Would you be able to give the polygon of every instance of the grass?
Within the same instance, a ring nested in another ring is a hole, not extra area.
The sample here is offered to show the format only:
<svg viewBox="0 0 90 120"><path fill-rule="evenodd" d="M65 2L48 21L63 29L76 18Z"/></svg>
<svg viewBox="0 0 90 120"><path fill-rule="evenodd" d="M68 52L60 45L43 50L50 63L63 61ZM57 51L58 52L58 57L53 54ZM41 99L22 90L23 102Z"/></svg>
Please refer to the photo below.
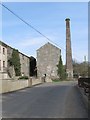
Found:
<svg viewBox="0 0 90 120"><path fill-rule="evenodd" d="M66 80L68 79L54 79L51 81L56 82L68 81Z"/></svg>
<svg viewBox="0 0 90 120"><path fill-rule="evenodd" d="M63 80L59 80L56 79L51 81L55 82L61 82Z"/></svg>

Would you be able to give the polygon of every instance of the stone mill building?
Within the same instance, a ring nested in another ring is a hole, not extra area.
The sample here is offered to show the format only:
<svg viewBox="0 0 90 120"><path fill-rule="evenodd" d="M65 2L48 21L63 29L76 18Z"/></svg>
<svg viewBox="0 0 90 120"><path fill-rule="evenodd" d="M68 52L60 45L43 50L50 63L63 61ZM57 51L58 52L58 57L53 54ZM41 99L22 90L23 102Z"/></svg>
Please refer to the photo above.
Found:
<svg viewBox="0 0 90 120"><path fill-rule="evenodd" d="M3 80L1 79L15 78L15 73L14 66L11 66L9 63L10 58L12 58L12 53L14 48L13 48L10 46L1 41L0 42L0 79ZM25 54L22 53L18 51L18 52L20 59L21 70L19 71L21 71L21 75L30 76L30 57L25 55Z"/></svg>
<svg viewBox="0 0 90 120"><path fill-rule="evenodd" d="M37 50L37 76L40 77L42 77L45 73L46 75L46 80L47 82L51 80L49 79L53 79L58 78L57 71L57 65L58 65L61 53L61 50L59 48L48 42L49 43L47 43L41 47Z"/></svg>

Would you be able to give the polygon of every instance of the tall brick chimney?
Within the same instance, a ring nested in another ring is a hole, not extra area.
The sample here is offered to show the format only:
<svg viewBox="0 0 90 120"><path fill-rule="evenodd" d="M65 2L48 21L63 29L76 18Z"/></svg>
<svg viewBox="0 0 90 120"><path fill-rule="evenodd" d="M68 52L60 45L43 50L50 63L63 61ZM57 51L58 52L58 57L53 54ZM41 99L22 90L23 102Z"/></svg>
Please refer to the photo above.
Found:
<svg viewBox="0 0 90 120"><path fill-rule="evenodd" d="M72 59L72 55L71 42L70 29L70 19L68 18L65 19L66 23L66 69L67 77L70 79L74 78L73 77L73 70Z"/></svg>

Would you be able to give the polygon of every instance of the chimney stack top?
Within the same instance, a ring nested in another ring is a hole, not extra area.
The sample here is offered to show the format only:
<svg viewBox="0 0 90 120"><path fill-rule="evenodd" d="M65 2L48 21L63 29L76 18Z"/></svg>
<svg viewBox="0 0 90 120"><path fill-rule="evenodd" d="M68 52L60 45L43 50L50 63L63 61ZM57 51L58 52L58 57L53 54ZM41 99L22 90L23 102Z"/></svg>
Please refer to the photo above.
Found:
<svg viewBox="0 0 90 120"><path fill-rule="evenodd" d="M68 18L66 18L65 21L70 21L70 19Z"/></svg>

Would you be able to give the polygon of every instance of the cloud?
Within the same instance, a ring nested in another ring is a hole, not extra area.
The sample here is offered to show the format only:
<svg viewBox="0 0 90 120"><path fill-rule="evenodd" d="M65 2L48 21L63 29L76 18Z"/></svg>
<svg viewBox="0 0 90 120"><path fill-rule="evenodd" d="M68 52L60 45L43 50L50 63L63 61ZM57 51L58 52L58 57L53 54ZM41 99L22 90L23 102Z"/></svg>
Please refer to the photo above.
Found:
<svg viewBox="0 0 90 120"><path fill-rule="evenodd" d="M31 47L43 44L45 43L46 39L42 37L34 37L36 38L31 38L23 40L20 40L22 41L17 44L17 45L25 48L30 46Z"/></svg>
<svg viewBox="0 0 90 120"><path fill-rule="evenodd" d="M48 42L52 42L50 43L54 44L58 42L54 41L58 39L58 37L57 36L51 35L52 36L48 35L47 34L48 38L50 38L51 41L50 41L42 36L40 37L29 37L30 35L27 37L29 38L24 38L22 41L22 39L18 41L20 42L16 43L18 47L19 46L24 47L24 48L28 47L41 46L46 43Z"/></svg>
<svg viewBox="0 0 90 120"><path fill-rule="evenodd" d="M2 20L2 27L7 27L5 28L9 27L13 27L17 26L22 25L22 22L14 21L6 21Z"/></svg>

